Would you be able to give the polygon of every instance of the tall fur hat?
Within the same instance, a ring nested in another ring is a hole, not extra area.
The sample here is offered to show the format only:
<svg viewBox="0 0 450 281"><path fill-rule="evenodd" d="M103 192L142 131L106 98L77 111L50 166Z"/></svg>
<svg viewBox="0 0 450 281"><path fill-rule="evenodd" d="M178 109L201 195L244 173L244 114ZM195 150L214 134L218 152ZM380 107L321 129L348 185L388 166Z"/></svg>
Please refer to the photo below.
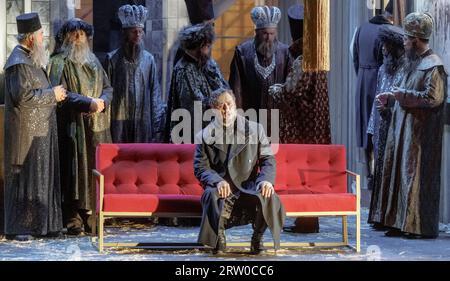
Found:
<svg viewBox="0 0 450 281"><path fill-rule="evenodd" d="M201 23L203 24L192 25L194 26L188 26L181 30L179 34L179 38L182 49L189 50L195 49L206 43L212 43L215 38L214 26L210 23L205 23L207 24Z"/></svg>

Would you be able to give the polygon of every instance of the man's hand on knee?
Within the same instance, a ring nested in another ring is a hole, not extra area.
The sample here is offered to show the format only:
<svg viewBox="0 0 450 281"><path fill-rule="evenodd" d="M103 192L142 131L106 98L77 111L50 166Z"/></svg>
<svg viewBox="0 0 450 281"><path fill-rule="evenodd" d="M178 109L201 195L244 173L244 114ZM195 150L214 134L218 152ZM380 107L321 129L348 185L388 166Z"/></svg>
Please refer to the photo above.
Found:
<svg viewBox="0 0 450 281"><path fill-rule="evenodd" d="M222 181L217 184L218 194L219 192L219 197L224 198L228 197L231 193L231 188L229 184L225 181Z"/></svg>
<svg viewBox="0 0 450 281"><path fill-rule="evenodd" d="M262 196L267 198L271 197L274 193L274 188L272 184L270 182L264 181L265 182L261 182L260 186L261 184L260 190L262 194Z"/></svg>

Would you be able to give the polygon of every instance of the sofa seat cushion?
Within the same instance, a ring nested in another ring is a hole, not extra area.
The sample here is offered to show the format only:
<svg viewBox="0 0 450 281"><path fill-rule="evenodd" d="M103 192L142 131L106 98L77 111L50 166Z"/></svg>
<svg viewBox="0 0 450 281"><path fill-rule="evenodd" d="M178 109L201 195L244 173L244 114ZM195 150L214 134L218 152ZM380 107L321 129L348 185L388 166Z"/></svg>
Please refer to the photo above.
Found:
<svg viewBox="0 0 450 281"><path fill-rule="evenodd" d="M280 194L279 196L284 206L286 212L322 212L345 211L356 211L356 195L349 193L335 193L331 194Z"/></svg>
<svg viewBox="0 0 450 281"><path fill-rule="evenodd" d="M104 199L104 207L103 211L108 212L143 212L186 213L196 213L201 214L202 210L200 200L201 196L189 195L165 195L143 194L105 194Z"/></svg>

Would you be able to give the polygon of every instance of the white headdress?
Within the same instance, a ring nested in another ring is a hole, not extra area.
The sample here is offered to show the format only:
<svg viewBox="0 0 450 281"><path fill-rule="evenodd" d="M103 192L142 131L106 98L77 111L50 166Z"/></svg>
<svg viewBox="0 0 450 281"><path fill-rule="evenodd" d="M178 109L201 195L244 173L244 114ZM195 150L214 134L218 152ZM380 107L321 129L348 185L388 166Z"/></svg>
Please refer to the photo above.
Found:
<svg viewBox="0 0 450 281"><path fill-rule="evenodd" d="M276 28L281 18L281 12L279 8L274 6L260 6L252 9L251 14L252 21L253 21L256 26L255 29L268 28Z"/></svg>
<svg viewBox="0 0 450 281"><path fill-rule="evenodd" d="M122 28L124 28L139 27L144 28L147 17L148 12L147 8L141 5L125 5L120 7L118 12L118 16L122 24Z"/></svg>

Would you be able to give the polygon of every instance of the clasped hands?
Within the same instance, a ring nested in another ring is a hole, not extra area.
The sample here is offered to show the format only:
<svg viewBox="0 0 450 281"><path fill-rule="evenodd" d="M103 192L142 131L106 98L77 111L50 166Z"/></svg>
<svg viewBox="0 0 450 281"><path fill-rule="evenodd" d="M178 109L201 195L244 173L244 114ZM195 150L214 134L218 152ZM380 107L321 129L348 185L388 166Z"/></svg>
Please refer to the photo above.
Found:
<svg viewBox="0 0 450 281"><path fill-rule="evenodd" d="M279 100L281 97L282 91L283 93L284 85L282 84L275 84L271 86L270 86L268 91L269 95L271 95L274 100L279 101Z"/></svg>
<svg viewBox="0 0 450 281"><path fill-rule="evenodd" d="M227 181L222 181L217 184L217 188L219 195L220 198L225 198L231 195L231 188ZM263 197L268 198L272 196L273 193L274 195L274 190L273 186L270 182L264 181L260 183L261 188L260 189L261 192Z"/></svg>
<svg viewBox="0 0 450 281"><path fill-rule="evenodd" d="M105 104L103 99L97 98L92 98L91 101L89 109L91 114L93 113L97 113L102 112L105 108ZM64 101L67 97L67 92L65 88L61 85L59 85L52 88L54 92L57 103L58 102Z"/></svg>
<svg viewBox="0 0 450 281"><path fill-rule="evenodd" d="M379 94L375 97L376 107L379 110L384 110L388 105L389 101L394 99L397 100L401 99L403 95L403 90L397 87L393 87L391 91L389 92L384 92Z"/></svg>
<svg viewBox="0 0 450 281"><path fill-rule="evenodd" d="M61 85L59 85L52 88L53 91L57 102L60 102L65 100L67 96L66 89Z"/></svg>
<svg viewBox="0 0 450 281"><path fill-rule="evenodd" d="M90 106L90 112L93 113L97 113L102 112L105 108L105 104L103 99L97 98L92 98L92 100Z"/></svg>

